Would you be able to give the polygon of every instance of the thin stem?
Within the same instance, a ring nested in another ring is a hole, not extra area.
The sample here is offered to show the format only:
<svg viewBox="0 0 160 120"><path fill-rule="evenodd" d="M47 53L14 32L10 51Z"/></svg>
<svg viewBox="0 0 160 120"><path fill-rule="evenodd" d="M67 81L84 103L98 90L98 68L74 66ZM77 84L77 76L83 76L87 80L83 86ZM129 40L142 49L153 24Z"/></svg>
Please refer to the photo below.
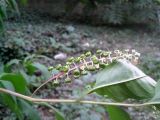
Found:
<svg viewBox="0 0 160 120"><path fill-rule="evenodd" d="M108 102L92 101L84 100L68 99L45 99L35 98L23 95L9 90L2 88L0 88L0 92L9 94L23 99L31 102L38 103L46 102L49 103L73 103L77 104L75 103L90 104L103 105L116 106L131 107L138 107L147 106L153 104L158 104L156 103L151 103L135 104L119 103Z"/></svg>
<svg viewBox="0 0 160 120"><path fill-rule="evenodd" d="M52 77L39 86L32 94L31 96L32 96L43 86L49 82L59 77L65 73L61 72L60 73Z"/></svg>

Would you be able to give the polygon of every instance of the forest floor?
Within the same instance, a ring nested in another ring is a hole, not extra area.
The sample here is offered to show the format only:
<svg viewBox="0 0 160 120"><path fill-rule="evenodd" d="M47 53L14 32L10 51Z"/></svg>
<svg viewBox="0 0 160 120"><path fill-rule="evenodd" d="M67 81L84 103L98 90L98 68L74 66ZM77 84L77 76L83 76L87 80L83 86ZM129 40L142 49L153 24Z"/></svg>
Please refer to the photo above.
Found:
<svg viewBox="0 0 160 120"><path fill-rule="evenodd" d="M46 63L46 61L40 61L47 65L53 65L53 66L57 63L65 61L66 57L73 56L77 56L85 51L91 51L95 52L97 49L112 50L121 49L119 50L128 49L134 49L141 53L141 60L139 66L143 71L157 80L160 79L160 34L151 30L144 30L143 28L137 27L133 28L129 27L120 27L94 26L87 25L74 23L70 23L56 22L49 20L38 20L24 21L20 20L22 21L17 21L7 22L6 33L5 39L8 41L14 41L16 45L18 45L23 49L29 53L45 55L53 59L53 63ZM102 107L86 105L83 106L79 105L66 105L62 104L61 111L65 112L69 114L70 112L74 112L75 115L68 116L70 120L74 118L74 120L91 120L100 120L100 115L98 112L94 113L97 111L103 112L104 109ZM127 108L128 112L132 115L133 119L138 120L155 120L155 116L152 112L145 108ZM53 119L52 114L42 107L38 109L40 110L44 120L45 119ZM76 88L76 85L80 85L84 84L77 80L75 83L73 88ZM77 95L79 91L74 91L71 95ZM51 94L46 95L47 89L43 94L43 96L51 96ZM62 94L62 90L58 90L61 91L55 94ZM64 95L67 92L63 92ZM133 117L136 116L136 118Z"/></svg>

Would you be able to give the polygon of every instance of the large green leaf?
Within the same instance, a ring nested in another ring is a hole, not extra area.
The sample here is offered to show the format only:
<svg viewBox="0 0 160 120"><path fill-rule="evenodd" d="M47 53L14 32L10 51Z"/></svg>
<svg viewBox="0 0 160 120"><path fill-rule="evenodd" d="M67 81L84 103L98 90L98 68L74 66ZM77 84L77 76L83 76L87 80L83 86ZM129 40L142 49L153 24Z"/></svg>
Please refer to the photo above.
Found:
<svg viewBox="0 0 160 120"><path fill-rule="evenodd" d="M147 99L151 98L154 94L154 91L156 82L151 78L146 75L140 70L135 66L129 62L125 60L120 60L112 63L97 75L96 82L92 89L91 89L90 93L93 92L97 92L98 94L107 96L112 98L118 101L122 101L128 99L128 98L141 99Z"/></svg>
<svg viewBox="0 0 160 120"><path fill-rule="evenodd" d="M21 94L25 94L27 89L26 84L27 86L26 81L22 75L20 74L9 73L5 73L1 75L0 78L2 80L10 81L14 86L15 87L15 91L21 93Z"/></svg>
<svg viewBox="0 0 160 120"><path fill-rule="evenodd" d="M131 119L128 113L121 108L116 106L107 106L106 109L107 113L108 111L109 116L109 120L131 120Z"/></svg>

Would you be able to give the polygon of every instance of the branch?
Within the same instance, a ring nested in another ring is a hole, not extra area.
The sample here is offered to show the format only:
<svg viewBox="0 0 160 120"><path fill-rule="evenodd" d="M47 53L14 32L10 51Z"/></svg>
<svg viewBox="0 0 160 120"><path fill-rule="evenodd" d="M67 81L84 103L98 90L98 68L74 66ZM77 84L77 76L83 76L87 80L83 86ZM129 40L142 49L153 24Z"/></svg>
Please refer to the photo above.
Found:
<svg viewBox="0 0 160 120"><path fill-rule="evenodd" d="M79 104L77 103L86 104L90 104L103 105L116 106L131 107L140 107L145 106L153 104L151 103L135 104L120 103L106 102L95 101L81 100L81 101L74 99L46 99L34 98L20 94L3 88L0 88L0 92L9 94L23 99L34 103L40 103L44 102L53 103L73 103L77 104L75 103Z"/></svg>

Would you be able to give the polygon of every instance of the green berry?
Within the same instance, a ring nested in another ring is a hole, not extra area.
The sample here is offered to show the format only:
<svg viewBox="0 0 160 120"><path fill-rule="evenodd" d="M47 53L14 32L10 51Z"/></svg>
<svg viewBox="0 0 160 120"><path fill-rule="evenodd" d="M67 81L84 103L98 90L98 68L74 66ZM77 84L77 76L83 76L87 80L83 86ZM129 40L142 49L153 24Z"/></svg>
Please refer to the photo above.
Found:
<svg viewBox="0 0 160 120"><path fill-rule="evenodd" d="M63 65L59 64L55 67L57 70L61 70L62 66Z"/></svg>
<svg viewBox="0 0 160 120"><path fill-rule="evenodd" d="M69 68L69 66L65 65L67 66L63 66L61 70L61 71L66 72L68 72Z"/></svg>
<svg viewBox="0 0 160 120"><path fill-rule="evenodd" d="M85 53L86 58L87 57L91 56L91 52L89 51Z"/></svg>
<svg viewBox="0 0 160 120"><path fill-rule="evenodd" d="M55 68L51 66L51 67L48 68L48 71L51 71Z"/></svg>
<svg viewBox="0 0 160 120"><path fill-rule="evenodd" d="M74 70L74 73L72 74L76 75L80 75L80 71L78 69Z"/></svg>
<svg viewBox="0 0 160 120"><path fill-rule="evenodd" d="M84 70L82 71L81 72L82 75L87 75L88 73L88 72Z"/></svg>
<svg viewBox="0 0 160 120"><path fill-rule="evenodd" d="M83 53L80 57L80 58L84 59L86 57Z"/></svg>
<svg viewBox="0 0 160 120"><path fill-rule="evenodd" d="M67 59L67 62L73 62L74 61L74 57L71 57Z"/></svg>
<svg viewBox="0 0 160 120"><path fill-rule="evenodd" d="M95 56L91 56L93 57L91 58L94 64L98 64L99 62L98 58L94 55Z"/></svg>
<svg viewBox="0 0 160 120"><path fill-rule="evenodd" d="M71 65L73 63L70 62L66 62L66 65Z"/></svg>
<svg viewBox="0 0 160 120"><path fill-rule="evenodd" d="M65 83L71 83L71 80L68 76L65 80Z"/></svg>
<svg viewBox="0 0 160 120"><path fill-rule="evenodd" d="M96 70L95 66L89 65L91 66L87 66L87 70L90 71L95 71Z"/></svg>
<svg viewBox="0 0 160 120"><path fill-rule="evenodd" d="M75 59L76 60L74 61L79 63L81 60L81 58L79 57Z"/></svg>
<svg viewBox="0 0 160 120"><path fill-rule="evenodd" d="M53 83L53 84L55 87L59 86L60 82L58 80L54 80Z"/></svg>
<svg viewBox="0 0 160 120"><path fill-rule="evenodd" d="M76 70L74 70L73 74L75 78L79 78L80 76L80 72L77 68Z"/></svg>
<svg viewBox="0 0 160 120"><path fill-rule="evenodd" d="M97 50L96 52L97 54L101 54L102 52L102 50Z"/></svg>
<svg viewBox="0 0 160 120"><path fill-rule="evenodd" d="M108 52L103 52L102 55L103 57L107 57L109 54Z"/></svg>
<svg viewBox="0 0 160 120"><path fill-rule="evenodd" d="M109 64L101 63L100 63L99 66L100 68L104 68Z"/></svg>

